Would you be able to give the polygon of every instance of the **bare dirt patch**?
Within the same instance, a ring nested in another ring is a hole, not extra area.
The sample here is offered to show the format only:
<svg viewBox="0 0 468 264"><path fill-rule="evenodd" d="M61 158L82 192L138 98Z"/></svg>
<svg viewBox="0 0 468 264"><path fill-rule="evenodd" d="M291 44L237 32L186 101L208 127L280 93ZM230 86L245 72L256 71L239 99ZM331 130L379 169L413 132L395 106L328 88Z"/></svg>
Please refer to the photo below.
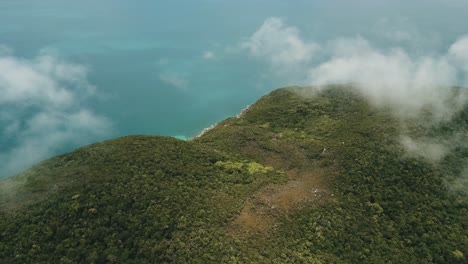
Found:
<svg viewBox="0 0 468 264"><path fill-rule="evenodd" d="M274 221L273 216L268 213L265 207L253 204L252 201L248 201L238 216L229 224L228 229L228 233L234 236L250 236L261 233L265 233L272 229Z"/></svg>
<svg viewBox="0 0 468 264"><path fill-rule="evenodd" d="M333 195L327 189L326 178L324 169L318 168L300 171L296 170L292 170L285 172L290 180L286 183L281 185L269 186L255 193L245 205L241 212L228 226L228 233L235 236L247 237L258 234L265 234L275 229L276 219L282 215L289 213L305 205L310 206L318 206Z"/></svg>

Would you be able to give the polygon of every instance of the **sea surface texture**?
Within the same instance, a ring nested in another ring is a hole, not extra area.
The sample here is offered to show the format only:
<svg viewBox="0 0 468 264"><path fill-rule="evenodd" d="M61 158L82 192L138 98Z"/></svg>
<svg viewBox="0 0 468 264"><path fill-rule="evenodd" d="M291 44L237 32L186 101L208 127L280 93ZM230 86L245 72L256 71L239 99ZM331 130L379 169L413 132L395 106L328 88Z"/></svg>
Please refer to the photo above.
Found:
<svg viewBox="0 0 468 264"><path fill-rule="evenodd" d="M0 140L0 177L12 175L43 159L101 140L131 134L160 134L184 139L195 136L205 128L230 116L234 116L261 96L278 87L309 84L307 67L324 62L331 57L326 44L341 38L361 38L382 50L401 47L409 54L443 54L465 31L463 16L468 13L467 5L451 0L444 7L434 1L415 1L402 7L400 1L335 1L294 1L264 0L252 1L180 0L176 1L124 0L77 1L59 0L0 0ZM424 12L417 12L424 4Z"/></svg>

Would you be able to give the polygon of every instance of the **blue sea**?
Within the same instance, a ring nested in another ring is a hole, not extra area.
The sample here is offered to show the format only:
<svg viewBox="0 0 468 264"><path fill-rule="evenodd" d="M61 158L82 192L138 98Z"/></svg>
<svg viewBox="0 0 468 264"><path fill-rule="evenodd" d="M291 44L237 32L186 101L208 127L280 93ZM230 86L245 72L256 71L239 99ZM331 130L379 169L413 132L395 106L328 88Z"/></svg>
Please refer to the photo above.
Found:
<svg viewBox="0 0 468 264"><path fill-rule="evenodd" d="M249 56L239 48L242 42L253 34L268 17L279 17L299 28L304 39L325 42L331 38L362 36L372 39L379 45L386 45L386 40L376 33L375 25L385 17L392 21L400 21L402 26L410 24L417 30L423 31L430 27L435 34L434 41L424 46L416 47L407 43L407 48L419 51L423 49L433 50L442 49L458 35L462 24L458 18L466 14L467 9L447 9L443 22L439 13L444 11L431 1L430 8L420 14L416 9L427 2L417 1L402 8L400 1L338 1L222 0L175 0L171 1L155 0L82 0L78 1L60 0L0 0L0 45L11 49L14 57L25 60L32 59L45 50L52 52L65 61L86 66L89 72L87 79L96 89L96 95L83 103L95 113L105 117L112 123L112 129L107 133L78 142L70 142L61 147L45 152L43 159L100 140L132 134L164 135L185 138L194 136L206 127L236 114L263 95L278 87L295 84L288 79L270 74L265 63ZM6 154L19 143L8 138L1 138L1 153ZM414 21L404 22L408 16Z"/></svg>

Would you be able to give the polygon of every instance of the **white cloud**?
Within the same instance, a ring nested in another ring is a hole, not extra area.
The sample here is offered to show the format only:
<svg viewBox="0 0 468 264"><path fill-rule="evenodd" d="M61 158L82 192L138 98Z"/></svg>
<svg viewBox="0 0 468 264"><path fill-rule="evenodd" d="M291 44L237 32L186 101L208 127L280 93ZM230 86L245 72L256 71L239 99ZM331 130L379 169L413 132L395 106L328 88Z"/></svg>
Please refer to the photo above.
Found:
<svg viewBox="0 0 468 264"><path fill-rule="evenodd" d="M455 113L462 109L468 98L459 97L456 104L446 104L453 95L448 87L459 83L460 69L450 61L447 55L412 57L399 47L387 51L374 48L365 40L359 39L339 40L340 44L332 46L331 57L324 62L309 69L307 83L313 85L324 85L334 83L353 83L366 96L374 103L379 106L390 106L396 114L405 117L413 117L417 115L424 109L430 107L433 111L435 120L442 120L450 117Z"/></svg>
<svg viewBox="0 0 468 264"><path fill-rule="evenodd" d="M467 93L455 93L449 86L460 85L468 86L468 35L460 37L446 52L438 53L430 52L425 55L423 49L410 54L402 47L394 47L376 48L363 37L341 38L327 41L320 46L315 42L307 42L300 38L298 29L286 25L283 20L276 18L267 18L263 24L243 45L250 55L260 59L269 61L275 76L288 79L292 77L305 76L298 84L325 89L327 84L351 84L372 103L378 107L387 107L396 116L402 118L417 118L426 110L431 109L432 121L437 122L449 119L464 108L468 103ZM410 154L422 156L432 161L436 161L452 150L456 142L445 142L434 139L412 139L402 132L400 142ZM418 46L423 40L434 39L411 35L418 30L400 31L397 26L384 33L387 21L375 28L384 38L393 39L393 43L406 42L406 47ZM294 72L287 72L282 68L293 68ZM437 42L433 41L430 46Z"/></svg>
<svg viewBox="0 0 468 264"><path fill-rule="evenodd" d="M452 60L460 67L464 70L464 81L463 85L467 85L468 87L468 35L467 35L460 38L451 46L449 50L449 54Z"/></svg>
<svg viewBox="0 0 468 264"><path fill-rule="evenodd" d="M65 147L78 146L107 135L111 129L111 124L109 120L82 106L85 100L94 93L94 87L87 82L87 70L84 66L63 61L55 55L44 52L34 59L17 58L10 54L0 55L0 103L2 127L2 138L10 140L11 145L0 150L0 177L15 174L37 162L53 155Z"/></svg>
<svg viewBox="0 0 468 264"><path fill-rule="evenodd" d="M299 29L286 25L282 19L272 17L265 20L258 30L246 41L242 45L250 55L260 59L269 61L272 70L279 76L289 81L293 80L297 84L320 86L333 83L353 83L366 96L374 103L379 106L390 106L397 115L414 117L420 113L423 109L432 108L435 120L442 120L448 118L461 109L468 100L463 97L457 98L458 102L454 104L447 104L452 94L446 87L459 84L461 79L465 79L468 85L468 37L463 37L453 44L447 53L438 55L422 55L412 56L400 47L382 49L376 48L363 37L341 38L325 42L322 46L312 41L308 42L302 39L299 34ZM410 40L410 33L393 28L391 32L397 33L396 38Z"/></svg>
<svg viewBox="0 0 468 264"><path fill-rule="evenodd" d="M441 160L444 156L450 152L449 147L441 143L437 142L432 142L435 140L419 140L413 139L408 136L400 136L400 142L405 148L409 154L422 157L434 162Z"/></svg>
<svg viewBox="0 0 468 264"><path fill-rule="evenodd" d="M457 59L463 62L468 62L468 34L467 36L463 36L457 40L454 44L452 44L449 50L450 55L454 56Z"/></svg>
<svg viewBox="0 0 468 264"><path fill-rule="evenodd" d="M183 74L174 72L173 72L166 71L159 74L159 79L165 83L179 89L184 90L186 89L189 83L187 76Z"/></svg>
<svg viewBox="0 0 468 264"><path fill-rule="evenodd" d="M467 94L463 93L456 95L450 87L460 83L460 76L466 76L468 71L464 72L460 65L468 65L463 63L468 62L468 39L463 38L458 41L445 53L440 55L412 56L401 48L383 49L375 48L365 39L358 37L332 41L330 45L326 47L327 57L322 63L309 66L306 84L325 88L327 84L351 84L372 103L378 107L388 107L399 118L417 118L425 110L430 109L432 114L432 121L437 122L449 119L455 114L464 109L468 102ZM456 146L458 141L454 138L453 142L440 140L433 138L415 139L403 134L400 139L400 143L410 155L419 156L433 162L440 160Z"/></svg>
<svg viewBox="0 0 468 264"><path fill-rule="evenodd" d="M0 92L2 95L0 98L0 104L11 103L15 103L28 100L32 103L41 104L46 104L52 107L66 106L72 103L75 95L73 91L68 88L71 86L83 90L87 93L92 91L93 87L86 82L87 69L81 65L62 62L53 55L43 53L33 60L29 60L17 58L10 55L0 57Z"/></svg>
<svg viewBox="0 0 468 264"><path fill-rule="evenodd" d="M271 62L273 67L290 67L309 62L317 51L319 47L314 43L307 43L300 37L298 28L292 27L288 27L281 18L272 17L265 20L263 24L255 33L242 43L242 47L248 50L250 54L256 57L265 59Z"/></svg>
<svg viewBox="0 0 468 264"><path fill-rule="evenodd" d="M215 52L210 51L206 51L202 54L202 58L207 60L214 59L216 57L214 53Z"/></svg>
<svg viewBox="0 0 468 264"><path fill-rule="evenodd" d="M364 39L341 41L333 49L331 58L323 63L313 67L309 71L307 83L313 85L324 85L334 83L352 83L377 105L391 106L399 114L405 116L417 115L424 108L429 106L435 110L436 118L450 117L451 113L460 110L461 105L445 105L451 95L446 88L457 83L457 69L445 56L435 57L425 57L413 58L401 49L393 49L389 51L384 51L373 48Z"/></svg>

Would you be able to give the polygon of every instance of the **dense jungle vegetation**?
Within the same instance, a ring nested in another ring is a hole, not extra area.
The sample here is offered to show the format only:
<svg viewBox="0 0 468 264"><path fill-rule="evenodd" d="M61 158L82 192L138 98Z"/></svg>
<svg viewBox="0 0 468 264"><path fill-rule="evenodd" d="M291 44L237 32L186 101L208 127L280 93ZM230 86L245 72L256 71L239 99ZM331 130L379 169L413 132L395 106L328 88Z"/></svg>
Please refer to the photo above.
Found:
<svg viewBox="0 0 468 264"><path fill-rule="evenodd" d="M158 136L129 136L91 145L40 163L24 173L0 182L0 263L468 263L468 108L447 120L433 122L429 111L415 118L401 119L392 114L390 109L373 107L349 86L332 86L324 90L313 92L311 88L291 87L279 89L263 97L240 116L222 121L213 129L190 141ZM429 158L434 148L420 148L415 152L407 151L402 143L402 136L410 137L424 146L442 142L448 151L436 158ZM454 88L453 93L464 92Z"/></svg>

